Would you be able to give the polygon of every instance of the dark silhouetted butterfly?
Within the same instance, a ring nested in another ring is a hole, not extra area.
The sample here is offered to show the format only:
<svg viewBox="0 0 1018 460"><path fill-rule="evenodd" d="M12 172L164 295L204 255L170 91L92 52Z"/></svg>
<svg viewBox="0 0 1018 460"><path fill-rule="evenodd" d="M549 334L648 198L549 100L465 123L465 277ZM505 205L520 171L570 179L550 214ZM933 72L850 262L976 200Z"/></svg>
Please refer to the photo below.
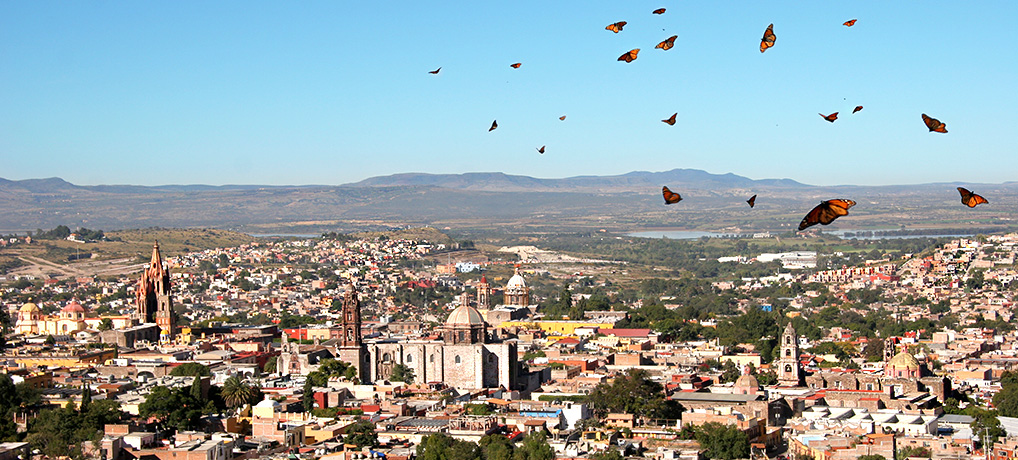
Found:
<svg viewBox="0 0 1018 460"><path fill-rule="evenodd" d="M433 71L429 71L428 73L433 74L438 74L441 69L441 67L439 67L439 68Z"/></svg>
<svg viewBox="0 0 1018 460"><path fill-rule="evenodd" d="M672 192L667 186L663 186L662 189L663 197L666 205L669 204L674 204L682 200L681 196L677 193Z"/></svg>
<svg viewBox="0 0 1018 460"><path fill-rule="evenodd" d="M606 29L615 33L616 33L620 32L627 23L626 21L620 21L615 23L614 23L607 26Z"/></svg>
<svg viewBox="0 0 1018 460"><path fill-rule="evenodd" d="M848 209L857 203L847 199L835 199L822 202L811 210L802 220L798 227L800 231L817 224L828 225L839 217L848 214Z"/></svg>
<svg viewBox="0 0 1018 460"><path fill-rule="evenodd" d="M545 146L543 146L537 149L537 150L540 154L544 154L545 152Z"/></svg>
<svg viewBox="0 0 1018 460"><path fill-rule="evenodd" d="M836 120L837 120L838 116L837 116L839 112L835 112L829 115L824 115L821 113L818 114L826 120L832 123Z"/></svg>
<svg viewBox="0 0 1018 460"><path fill-rule="evenodd" d="M755 207L755 201L757 197L757 195L754 195L747 200L746 201L749 205L751 208Z"/></svg>
<svg viewBox="0 0 1018 460"><path fill-rule="evenodd" d="M850 27L854 25L856 23L857 19L853 19L843 23L844 26Z"/></svg>
<svg viewBox="0 0 1018 460"><path fill-rule="evenodd" d="M853 114L862 110L863 108L864 107L860 105L855 107L852 112Z"/></svg>
<svg viewBox="0 0 1018 460"><path fill-rule="evenodd" d="M971 208L984 203L989 203L985 198L966 189L961 187L957 187L957 189L961 195L961 202L967 206Z"/></svg>
<svg viewBox="0 0 1018 460"><path fill-rule="evenodd" d="M522 64L520 62L509 65L513 68L520 68Z"/></svg>
<svg viewBox="0 0 1018 460"><path fill-rule="evenodd" d="M637 55L640 50L641 49L637 48L629 51L630 52L625 53L618 58L618 61L624 61L630 64L633 60L637 59Z"/></svg>
<svg viewBox="0 0 1018 460"><path fill-rule="evenodd" d="M947 133L946 127L946 123L942 123L937 119L930 117L923 113L922 118L924 122L928 128L930 132Z"/></svg>
<svg viewBox="0 0 1018 460"><path fill-rule="evenodd" d="M567 118L566 117L565 115L561 116L558 118L562 121L563 121Z"/></svg>
<svg viewBox="0 0 1018 460"><path fill-rule="evenodd" d="M665 13L666 9L664 8L660 8L653 11L652 14L657 14L659 15Z"/></svg>
<svg viewBox="0 0 1018 460"><path fill-rule="evenodd" d="M678 35L674 35L659 43L655 48L659 48L663 50L669 50L674 46L674 42Z"/></svg>
<svg viewBox="0 0 1018 460"><path fill-rule="evenodd" d="M762 53L774 45L776 40L776 36L773 32L773 25L771 23L765 31L761 41L760 48L760 52Z"/></svg>
<svg viewBox="0 0 1018 460"><path fill-rule="evenodd" d="M498 127L497 122L497 120L493 120L493 121L490 128L489 127L489 132L497 128Z"/></svg>
<svg viewBox="0 0 1018 460"><path fill-rule="evenodd" d="M661 121L670 125L674 125L676 121L677 112L676 114L675 112L672 116L667 119L661 120Z"/></svg>

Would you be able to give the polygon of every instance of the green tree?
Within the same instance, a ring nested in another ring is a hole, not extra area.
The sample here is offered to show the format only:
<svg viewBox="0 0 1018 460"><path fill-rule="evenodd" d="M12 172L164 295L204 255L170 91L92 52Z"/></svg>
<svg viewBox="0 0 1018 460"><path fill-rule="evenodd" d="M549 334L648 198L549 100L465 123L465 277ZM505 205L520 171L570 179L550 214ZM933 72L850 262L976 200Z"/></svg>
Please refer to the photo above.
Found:
<svg viewBox="0 0 1018 460"><path fill-rule="evenodd" d="M906 447L899 448L896 454L896 460L905 460L913 457L926 458L930 458L931 454L928 448L920 446L904 446Z"/></svg>
<svg viewBox="0 0 1018 460"><path fill-rule="evenodd" d="M513 460L551 460L555 458L555 450L548 444L546 434L542 431L529 433L523 440L521 444L515 451L513 455Z"/></svg>
<svg viewBox="0 0 1018 460"><path fill-rule="evenodd" d="M256 390L236 376L230 376L224 383L222 391L222 396L227 407L234 408L238 408L254 402L256 397Z"/></svg>
<svg viewBox="0 0 1018 460"><path fill-rule="evenodd" d="M356 444L358 448L369 447L374 447L378 445L378 441L375 426L371 421L361 420L349 426L346 430L346 435L345 442L351 444Z"/></svg>
<svg viewBox="0 0 1018 460"><path fill-rule="evenodd" d="M199 363L190 362L182 364L174 368L170 373L171 376L211 376L211 372L208 367Z"/></svg>
<svg viewBox="0 0 1018 460"><path fill-rule="evenodd" d="M733 425L722 425L716 422L708 422L696 429L695 437L707 458L729 460L750 457L749 441L746 434Z"/></svg>
<svg viewBox="0 0 1018 460"><path fill-rule="evenodd" d="M483 436L479 441L479 445L482 453L483 460L511 460L515 449L514 445L506 436L499 434L491 434Z"/></svg>
<svg viewBox="0 0 1018 460"><path fill-rule="evenodd" d="M870 455L865 455L858 457L858 460L885 460L887 459L883 456L878 454L868 454Z"/></svg>
<svg viewBox="0 0 1018 460"><path fill-rule="evenodd" d="M263 372L270 373L276 373L277 369L278 356L273 356L267 360L265 366L264 364Z"/></svg>
<svg viewBox="0 0 1018 460"><path fill-rule="evenodd" d="M604 383L598 384L588 396L587 400L595 414L602 418L609 413L622 413L635 414L639 416L660 419L677 419L683 408L674 401L666 400L662 385L649 379L647 372L641 369L629 369L627 373L619 376L610 384Z"/></svg>
<svg viewBox="0 0 1018 460"><path fill-rule="evenodd" d="M195 399L191 387L183 387L172 389L161 386L155 386L139 407L139 412L142 417L155 417L166 426L178 430L193 430L197 428L206 405L206 401Z"/></svg>
<svg viewBox="0 0 1018 460"><path fill-rule="evenodd" d="M113 327L113 323L111 319L109 318L104 318L100 323L98 327L99 332L100 331L104 331L111 330Z"/></svg>
<svg viewBox="0 0 1018 460"><path fill-rule="evenodd" d="M408 366L401 364L396 364L393 368L392 372L390 376L390 380L395 381L409 383L407 384L413 383L415 377L413 369Z"/></svg>
<svg viewBox="0 0 1018 460"><path fill-rule="evenodd" d="M614 449L609 449L605 451L599 452L594 454L589 457L592 460L624 460L624 455L620 454L618 450Z"/></svg>

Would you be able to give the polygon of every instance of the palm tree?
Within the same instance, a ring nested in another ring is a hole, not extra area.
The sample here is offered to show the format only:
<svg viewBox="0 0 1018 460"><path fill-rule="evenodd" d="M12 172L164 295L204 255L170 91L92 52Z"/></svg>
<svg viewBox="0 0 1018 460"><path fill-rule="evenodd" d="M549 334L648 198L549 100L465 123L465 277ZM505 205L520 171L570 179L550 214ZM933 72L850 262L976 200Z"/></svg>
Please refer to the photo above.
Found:
<svg viewBox="0 0 1018 460"><path fill-rule="evenodd" d="M256 393L254 389L249 385L236 376L232 376L225 381L222 391L222 396L226 405L232 408L238 408L250 403Z"/></svg>

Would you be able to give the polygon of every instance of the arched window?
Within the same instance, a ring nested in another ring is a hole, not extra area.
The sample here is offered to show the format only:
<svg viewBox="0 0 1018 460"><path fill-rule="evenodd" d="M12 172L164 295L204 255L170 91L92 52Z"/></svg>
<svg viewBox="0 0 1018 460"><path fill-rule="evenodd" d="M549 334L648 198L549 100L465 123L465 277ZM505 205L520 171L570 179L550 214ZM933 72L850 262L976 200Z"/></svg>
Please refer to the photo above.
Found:
<svg viewBox="0 0 1018 460"><path fill-rule="evenodd" d="M387 353L384 353L382 358L382 362L387 363L391 361L391 357L389 353L385 352Z"/></svg>
<svg viewBox="0 0 1018 460"><path fill-rule="evenodd" d="M786 364L785 368L785 372L792 372L792 366L790 364Z"/></svg>
<svg viewBox="0 0 1018 460"><path fill-rule="evenodd" d="M431 354L429 360L432 363L436 362L435 361L435 355L433 354Z"/></svg>
<svg viewBox="0 0 1018 460"><path fill-rule="evenodd" d="M413 362L413 356L411 355L407 355L406 358L406 362Z"/></svg>
<svg viewBox="0 0 1018 460"><path fill-rule="evenodd" d="M460 364L461 362L461 357L458 355L456 355L454 359L454 361L456 364Z"/></svg>
<svg viewBox="0 0 1018 460"><path fill-rule="evenodd" d="M791 355L791 350L787 349L785 351L785 355L786 357L790 357Z"/></svg>

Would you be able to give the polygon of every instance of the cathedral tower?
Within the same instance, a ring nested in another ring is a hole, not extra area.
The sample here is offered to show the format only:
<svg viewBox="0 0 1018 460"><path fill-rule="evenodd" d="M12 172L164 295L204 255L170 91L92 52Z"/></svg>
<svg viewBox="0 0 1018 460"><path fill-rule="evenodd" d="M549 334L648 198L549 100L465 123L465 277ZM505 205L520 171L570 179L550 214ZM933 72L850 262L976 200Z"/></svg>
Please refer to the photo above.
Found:
<svg viewBox="0 0 1018 460"><path fill-rule="evenodd" d="M800 353L796 331L790 321L781 336L780 345L780 356L778 360L778 380L780 385L785 386L799 386L803 380L802 375L801 366L799 360Z"/></svg>
<svg viewBox="0 0 1018 460"><path fill-rule="evenodd" d="M169 273L161 258L158 241L154 246L151 260L147 268L143 271L136 290L136 317L143 323L156 323L160 328L160 340L170 340L174 337L175 319L170 291L170 280Z"/></svg>
<svg viewBox="0 0 1018 460"><path fill-rule="evenodd" d="M482 275L481 281L477 284L477 307L480 309L490 309L490 298L492 290L485 276Z"/></svg>
<svg viewBox="0 0 1018 460"><path fill-rule="evenodd" d="M352 365L357 368L359 377L363 382L370 378L365 360L367 354L363 345L361 333L361 316L359 295L353 283L347 285L347 289L342 301L341 314L342 312L341 333L337 350L338 354L337 358Z"/></svg>

